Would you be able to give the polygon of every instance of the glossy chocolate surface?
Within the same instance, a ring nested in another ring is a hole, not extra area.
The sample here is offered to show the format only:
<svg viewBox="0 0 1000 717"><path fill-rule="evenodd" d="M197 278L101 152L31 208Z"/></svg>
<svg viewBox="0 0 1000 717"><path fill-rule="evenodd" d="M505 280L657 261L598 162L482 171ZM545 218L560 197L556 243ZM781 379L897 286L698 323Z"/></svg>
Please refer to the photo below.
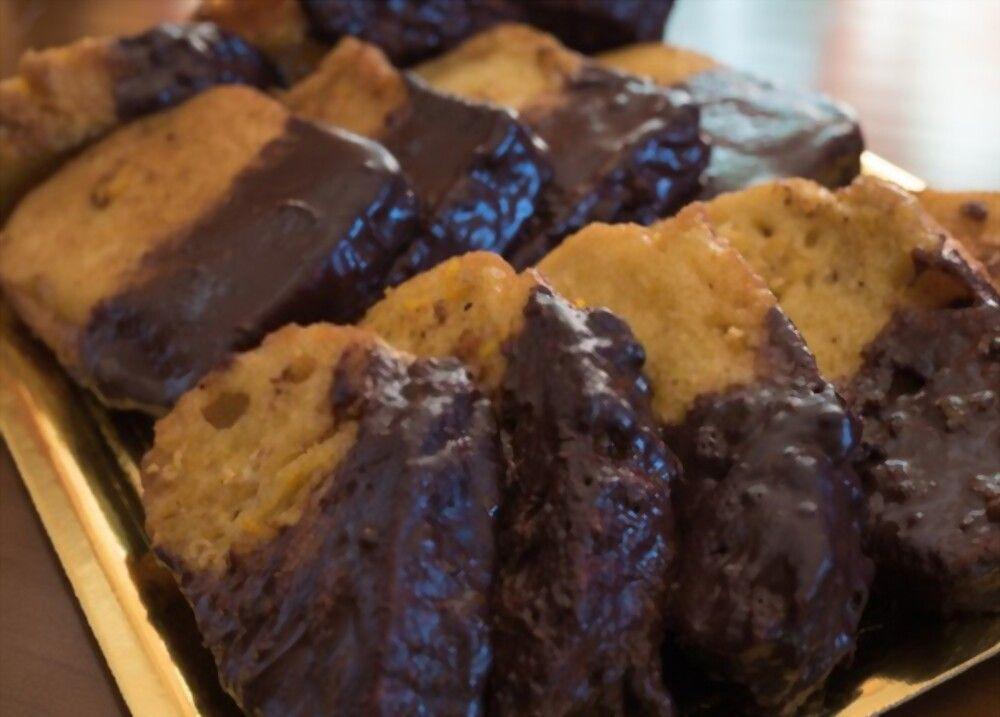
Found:
<svg viewBox="0 0 1000 717"><path fill-rule="evenodd" d="M860 172L860 157L864 144L857 120L848 109L818 93L782 87L729 68L719 68L699 73L681 85L701 108L701 126L713 148L701 198L710 198L720 193L783 177L802 177L812 179L830 187L848 184Z"/></svg>
<svg viewBox="0 0 1000 717"><path fill-rule="evenodd" d="M546 229L508 253L512 264L521 269L534 264L567 235L594 221L651 223L674 212L701 190L700 177L709 160L709 149L699 134L699 112L684 92L666 89L627 75L589 65L568 82L557 97L531 107L523 114L526 121L549 146L554 175Z"/></svg>
<svg viewBox="0 0 1000 717"><path fill-rule="evenodd" d="M115 47L113 72L115 77L113 90L118 118L129 119L177 104L214 85L239 83L264 88L278 83L279 78L271 63L251 45L233 34L223 31L210 22L182 24L163 23L139 35L119 39Z"/></svg>
<svg viewBox="0 0 1000 717"><path fill-rule="evenodd" d="M500 253L524 238L552 173L543 147L539 146L533 134L507 110L464 100L434 91L416 78L408 78L408 102L390 121L380 140L397 158L421 202L427 230L398 261L389 280L394 285L450 257L478 249Z"/></svg>
<svg viewBox="0 0 1000 717"><path fill-rule="evenodd" d="M181 575L182 588L192 604L204 639L216 657L222 681L248 713L266 715L478 715L491 659L488 593L492 582L494 548L493 519L502 460L490 404L475 391L464 369L453 361L418 361L408 366L381 349L370 353L346 353L336 371L331 399L336 415L354 415L360 423L356 443L309 499L301 519L269 542L246 554L232 555L227 572L188 574L168 553L164 557Z"/></svg>
<svg viewBox="0 0 1000 717"><path fill-rule="evenodd" d="M346 35L356 36L380 46L395 64L406 66L441 53L473 34L501 22L525 22L536 25L560 38L567 46L588 53L639 41L660 39L672 0L300 0L314 36L324 42L333 43Z"/></svg>
<svg viewBox="0 0 1000 717"><path fill-rule="evenodd" d="M769 319L770 342L761 353L762 373L770 379L698 397L680 425L667 429L667 443L676 451L685 471L677 485L674 502L678 527L678 573L669 618L678 641L712 675L741 686L758 708L773 714L790 714L820 685L835 666L850 655L872 575L871 563L861 553L864 504L860 484L851 466L856 437L852 419L831 386L820 379L813 360L785 317L773 309Z"/></svg>
<svg viewBox="0 0 1000 717"><path fill-rule="evenodd" d="M509 348L509 366L503 385L501 402L502 426L509 437L512 465L503 492L498 540L499 561L495 605L495 664L491 687L490 712L499 715L632 714L672 714L672 704L660 681L659 651L668 572L674 553L670 484L675 475L675 461L660 439L649 406L649 386L641 372L645 354L624 323L606 311L580 312L544 288L535 289L526 307L524 329Z"/></svg>
<svg viewBox="0 0 1000 717"><path fill-rule="evenodd" d="M103 302L94 310L82 340L81 356L94 388L111 402L166 408L231 351L252 347L270 330L290 322L306 323L321 320L348 324L381 296L388 268L417 232L417 204L390 155L374 143L298 120L290 120L283 134L265 147L258 161L237 177L228 197L182 235L144 257L134 284Z"/></svg>
<svg viewBox="0 0 1000 717"><path fill-rule="evenodd" d="M929 610L1000 611L1000 306L985 301L971 307L932 310L920 309L899 311L865 351L865 363L849 387L849 397L862 416L864 453L859 465L869 497L869 540L880 568L894 587Z"/></svg>

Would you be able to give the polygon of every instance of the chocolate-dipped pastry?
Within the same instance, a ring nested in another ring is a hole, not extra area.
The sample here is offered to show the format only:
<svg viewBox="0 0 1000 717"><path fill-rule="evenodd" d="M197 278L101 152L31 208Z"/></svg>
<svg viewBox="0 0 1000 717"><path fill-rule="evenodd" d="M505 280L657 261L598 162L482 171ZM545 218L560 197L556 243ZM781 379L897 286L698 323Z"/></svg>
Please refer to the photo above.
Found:
<svg viewBox="0 0 1000 717"><path fill-rule="evenodd" d="M300 116L338 125L380 141L394 154L421 202L427 232L414 241L392 270L388 283L395 284L454 255L478 249L502 253L527 237L551 173L544 148L529 130L507 110L438 93L417 78L397 72L378 48L347 37L327 56L317 70L284 95L285 103Z"/></svg>
<svg viewBox="0 0 1000 717"><path fill-rule="evenodd" d="M0 82L0 208L9 206L62 157L125 121L178 103L207 88L221 84L240 83L264 88L279 80L270 62L248 43L210 23L164 24L137 35L118 38L84 39L63 47L28 53L20 59L19 74Z"/></svg>
<svg viewBox="0 0 1000 717"><path fill-rule="evenodd" d="M761 357L763 378L751 384L699 396L680 424L668 428L667 439L684 466L684 480L678 484L675 502L679 531L678 572L670 610L671 624L681 645L695 649L700 662L719 675L744 685L758 705L773 713L792 714L811 691L849 651L867 595L872 569L861 553L864 495L850 462L857 438L851 417L831 386L820 378L811 356L786 318L775 308L768 316L770 335Z"/></svg>
<svg viewBox="0 0 1000 717"><path fill-rule="evenodd" d="M432 86L473 99L484 99L516 109L532 129L548 144L555 177L542 227L530 240L511 248L506 255L516 267L530 266L565 236L591 221L647 223L674 212L700 189L700 176L708 161L708 148L699 135L698 111L683 92L661 88L636 78L599 67L559 44L555 38L525 26L504 25L474 37L451 52L416 69Z"/></svg>
<svg viewBox="0 0 1000 717"><path fill-rule="evenodd" d="M645 355L626 325L608 311L581 312L543 286L534 288L525 306L523 327L510 347L500 402L502 426L509 435L512 464L504 488L499 521L497 582L494 603L495 664L491 681L490 711L497 715L673 714L672 703L660 680L659 648L663 635L661 609L667 593L669 571L674 554L670 484L676 473L674 458L660 440L649 406L649 384L640 372Z"/></svg>
<svg viewBox="0 0 1000 717"><path fill-rule="evenodd" d="M218 665L221 681L247 713L266 715L392 714L479 715L491 658L489 604L494 555L493 521L502 459L491 409L455 361L416 360L394 351L363 330L319 324L308 328L287 327L208 377L157 424L155 444L143 462L144 505L156 551L177 576Z"/></svg>
<svg viewBox="0 0 1000 717"><path fill-rule="evenodd" d="M707 205L686 210L708 216L775 288L784 307L814 349L821 367L844 386L850 404L863 418L863 450L857 462L869 500L868 542L886 583L910 604L931 611L1000 611L1000 521L995 517L1000 485L1000 416L997 393L1000 388L998 295L983 271L967 261L961 247L922 211L915 197L878 180L863 178L834 194L805 181L788 181L719 197Z"/></svg>
<svg viewBox="0 0 1000 717"><path fill-rule="evenodd" d="M627 321L646 350L654 409L685 471L672 501L677 522L677 568L667 606L668 629L692 660L768 714L790 714L821 686L832 669L850 657L871 577L871 563L862 555L863 493L850 461L856 435L849 415L830 385L820 378L808 349L763 284L740 256L695 213L686 212L653 227L593 225L569 238L540 263L537 270L563 294L589 306L606 306Z"/></svg>
<svg viewBox="0 0 1000 717"><path fill-rule="evenodd" d="M713 147L701 198L710 198L720 193L783 177L805 177L831 187L846 185L858 174L864 145L857 119L851 110L819 93L781 86L734 69L718 65L711 59L694 52L658 43L647 43L604 53L598 60L606 66L644 76L666 86L675 86L687 91L701 110L701 128Z"/></svg>
<svg viewBox="0 0 1000 717"><path fill-rule="evenodd" d="M180 107L123 128L76 159L26 199L8 223L0 253L0 281L24 320L55 352L76 377L114 405L163 410L230 352L251 347L268 331L290 321L351 321L381 295L390 266L416 233L416 203L393 158L383 148L355 136L292 118L280 105L251 89L230 87L207 92ZM240 117L240 123L220 123L218 117Z"/></svg>
<svg viewBox="0 0 1000 717"><path fill-rule="evenodd" d="M271 57L290 81L309 73L329 46L350 35L379 46L395 64L406 66L444 52L468 36L501 22L528 22L558 36L566 45L587 54L624 44L661 38L672 0L202 0L197 16L214 22L251 40Z"/></svg>

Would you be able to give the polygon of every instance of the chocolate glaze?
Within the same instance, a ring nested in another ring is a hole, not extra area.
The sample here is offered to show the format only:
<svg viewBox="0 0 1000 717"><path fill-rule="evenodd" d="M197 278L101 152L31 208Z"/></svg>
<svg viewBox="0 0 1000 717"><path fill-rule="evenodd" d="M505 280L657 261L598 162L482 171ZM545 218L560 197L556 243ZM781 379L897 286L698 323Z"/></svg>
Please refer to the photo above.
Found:
<svg viewBox="0 0 1000 717"><path fill-rule="evenodd" d="M114 94L117 115L122 119L129 119L177 104L214 85L240 83L263 88L279 83L279 77L270 62L252 46L237 36L221 30L212 23L201 22L184 24L163 23L141 34L119 39L116 44L114 58Z"/></svg>
<svg viewBox="0 0 1000 717"><path fill-rule="evenodd" d="M630 76L588 65L556 96L540 102L526 111L523 118L548 145L554 170L554 184L548 209L547 228L509 252L511 263L520 268L532 265L567 235L594 221L650 223L675 211L701 189L700 177L709 160L709 148L699 134L699 112L684 92L659 87Z"/></svg>
<svg viewBox="0 0 1000 717"><path fill-rule="evenodd" d="M667 441L681 459L685 477L676 485L674 505L678 523L678 573L669 611L670 625L681 645L714 676L741 686L759 709L775 714L791 714L853 650L855 633L867 596L873 569L861 552L864 505L860 484L850 464L856 435L852 418L830 385L820 379L813 359L784 315L774 309L769 316L769 343L763 348L759 374L769 379L698 397L680 425L667 428Z"/></svg>
<svg viewBox="0 0 1000 717"><path fill-rule="evenodd" d="M780 86L728 68L719 68L697 74L681 85L701 108L701 127L713 147L701 198L706 199L725 192L781 177L806 177L834 188L848 183L860 172L860 157L864 144L856 117L845 107L820 94Z"/></svg>
<svg viewBox="0 0 1000 717"><path fill-rule="evenodd" d="M389 279L393 285L450 257L476 249L500 253L524 237L551 174L545 150L530 131L507 110L478 103L472 103L433 91L417 78L408 78L409 101L390 121L380 140L395 155L424 207L427 230L398 261Z"/></svg>
<svg viewBox="0 0 1000 717"><path fill-rule="evenodd" d="M528 22L554 34L570 47L589 53L639 41L660 39L673 0L507 0L306 0L300 0L314 36L324 42L333 43L346 35L356 36L380 46L395 64L404 66L418 62L451 48L470 35L503 21Z"/></svg>
<svg viewBox="0 0 1000 717"><path fill-rule="evenodd" d="M526 21L556 35L564 44L581 52L589 54L637 42L662 40L667 17L675 0L514 0L524 9Z"/></svg>
<svg viewBox="0 0 1000 717"><path fill-rule="evenodd" d="M490 701L492 715L672 714L672 703L661 682L659 656L662 629L661 610L674 553L669 492L676 470L674 458L661 441L649 408L650 390L641 370L645 354L624 323L606 311L579 312L545 288L537 288L526 303L524 329L509 348L509 364L501 392L502 426L508 435L511 461L501 506L495 610L495 662Z"/></svg>
<svg viewBox="0 0 1000 717"><path fill-rule="evenodd" d="M174 555L163 556L181 576L182 589L194 607L200 630L215 656L222 681L248 713L266 715L481 715L481 699L491 659L488 597L492 578L494 549L493 524L502 457L489 403L476 392L464 370L454 361L418 361L408 366L382 349L370 354L359 352L346 354L336 370L332 399L336 416L352 415L360 422L356 444L310 498L301 519L273 540L245 554L233 554L225 574L190 573Z"/></svg>
<svg viewBox="0 0 1000 717"><path fill-rule="evenodd" d="M990 300L976 305L950 309L911 309L899 311L864 352L864 364L848 388L849 399L863 417L863 454L858 464L869 498L869 543L888 586L904 593L908 601L932 610L1000 611L1000 306Z"/></svg>
<svg viewBox="0 0 1000 717"><path fill-rule="evenodd" d="M408 66L452 47L466 37L500 21L519 19L519 9L508 0L390 0L375 2L368 0L299 0L309 21L312 34L321 41L333 44L346 34L377 44L396 65Z"/></svg>
<svg viewBox="0 0 1000 717"><path fill-rule="evenodd" d="M389 266L416 233L417 206L392 157L375 143L292 119L283 133L264 148L258 161L237 177L227 199L168 244L146 256L132 285L94 309L81 341L81 356L92 386L111 402L158 408L166 407L231 351L249 348L269 331L286 323L325 320L348 324L381 296Z"/></svg>

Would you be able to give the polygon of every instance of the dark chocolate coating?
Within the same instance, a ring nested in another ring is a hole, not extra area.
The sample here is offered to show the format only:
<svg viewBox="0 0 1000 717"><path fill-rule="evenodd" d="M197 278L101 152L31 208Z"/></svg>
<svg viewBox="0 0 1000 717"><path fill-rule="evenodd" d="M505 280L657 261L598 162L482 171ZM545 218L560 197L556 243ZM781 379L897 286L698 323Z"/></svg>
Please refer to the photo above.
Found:
<svg viewBox="0 0 1000 717"><path fill-rule="evenodd" d="M320 41L332 44L344 36L354 36L379 46L396 66L407 66L428 58L456 45L463 39L498 22L519 19L520 10L508 0L349 0L299 0L309 21L312 34Z"/></svg>
<svg viewBox="0 0 1000 717"><path fill-rule="evenodd" d="M832 188L848 184L860 172L860 155L864 148L861 132L855 116L848 109L818 93L779 86L730 68L719 68L699 73L681 85L701 108L701 127L713 147L706 177L706 185L700 196L705 199L730 191L782 177L802 177L812 179Z"/></svg>
<svg viewBox="0 0 1000 717"><path fill-rule="evenodd" d="M265 147L258 160L237 177L227 198L180 236L145 257L136 283L96 306L82 337L81 354L89 384L111 402L155 408L166 408L231 351L252 347L269 331L290 322L305 323L322 320L349 324L381 296L390 265L417 233L417 204L391 156L380 145L292 118L282 134Z"/></svg>
<svg viewBox="0 0 1000 717"><path fill-rule="evenodd" d="M390 121L380 140L397 158L421 202L426 220L427 232L415 241L397 262L388 281L394 285L450 257L475 250L503 253L510 245L524 238L552 173L544 149L529 130L507 110L478 103L472 103L434 91L416 78L408 78L408 102Z"/></svg>
<svg viewBox="0 0 1000 717"><path fill-rule="evenodd" d="M605 310L581 312L542 287L528 299L524 328L509 349L509 363L501 394L502 426L508 435L512 461L501 503L495 607L495 665L491 685L490 711L497 715L577 715L672 714L672 703L661 682L659 649L663 634L661 612L674 553L670 484L675 475L675 460L662 442L650 412L648 383L641 373L645 354L625 324Z"/></svg>
<svg viewBox="0 0 1000 717"><path fill-rule="evenodd" d="M686 93L653 85L640 79L595 66L586 66L561 92L560 102L543 103L526 111L524 119L548 145L554 170L554 187L550 194L546 229L507 253L512 264L520 269L532 265L569 234L594 221L649 224L676 211L701 189L701 175L709 160L709 148L699 134L699 112Z"/></svg>
<svg viewBox="0 0 1000 717"><path fill-rule="evenodd" d="M662 40L667 17L675 0L513 0L523 7L527 21L557 36L566 45L583 53L590 54L638 42Z"/></svg>
<svg viewBox="0 0 1000 717"><path fill-rule="evenodd" d="M238 83L263 88L277 84L279 80L276 70L264 56L244 40L207 22L181 24L163 23L141 34L117 40L114 57L114 95L117 115L122 119L129 119L175 105L212 86Z"/></svg>
<svg viewBox="0 0 1000 717"><path fill-rule="evenodd" d="M851 466L856 437L852 418L830 385L821 380L811 357L783 314L771 310L770 343L761 355L762 370L770 379L698 397L680 425L668 428L668 444L676 451L685 471L677 485L674 503L678 527L678 573L668 618L680 644L714 676L741 686L760 709L773 714L790 714L851 651L872 575L871 563L862 555L864 504L860 483Z"/></svg>
<svg viewBox="0 0 1000 717"><path fill-rule="evenodd" d="M863 419L863 457L858 463L869 498L869 543L888 585L905 595L907 602L931 610L1000 611L1000 307L992 301L969 307L937 310L918 309L899 311L866 350L864 364L849 386L848 395Z"/></svg>
<svg viewBox="0 0 1000 717"><path fill-rule="evenodd" d="M222 681L248 713L266 715L452 715L459 717L482 714L481 701L491 659L489 601L494 555L493 525L502 459L490 405L473 387L466 372L454 361L418 361L409 366L379 349L372 355L346 355L337 370L332 398L338 416L351 411L360 422L356 443L311 497L300 520L270 541L245 554L232 555L226 573L190 573L168 553L163 556L181 575L182 589L192 604L204 639L215 655ZM350 363L367 362L360 372Z"/></svg>
<svg viewBox="0 0 1000 717"><path fill-rule="evenodd" d="M395 64L406 66L444 52L469 36L500 22L529 22L555 35L569 47L589 53L640 41L661 39L666 18L674 0L300 0L314 36L324 42L333 43L346 35L355 36L380 46Z"/></svg>

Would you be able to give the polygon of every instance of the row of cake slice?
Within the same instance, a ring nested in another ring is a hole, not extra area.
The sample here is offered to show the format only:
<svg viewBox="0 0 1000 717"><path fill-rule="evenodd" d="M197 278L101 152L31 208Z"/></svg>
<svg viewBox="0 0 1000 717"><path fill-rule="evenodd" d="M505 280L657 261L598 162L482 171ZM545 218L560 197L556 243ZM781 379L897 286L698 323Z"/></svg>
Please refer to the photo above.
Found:
<svg viewBox="0 0 1000 717"><path fill-rule="evenodd" d="M219 88L123 127L70 161L22 201L5 227L0 254L0 280L21 314L78 378L111 404L162 411L228 351L250 347L268 331L288 321L355 320L384 289L452 255L480 248L505 254L519 267L529 266L566 235L592 220L650 222L675 211L699 188L708 150L698 133L697 110L678 93L601 67L561 47L553 38L523 26L501 26L474 38L444 58L417 69L422 77L402 74L373 46L345 38L313 73L280 98L300 116L335 125L383 143L376 147L343 132L318 129L255 91ZM857 136L856 125L832 111L819 120L821 99L805 111L791 93L765 92L757 89L785 120L768 133L772 144L812 138L811 161L824 164L837 137ZM738 162L717 152L708 173L737 185L793 169L774 165L775 147L762 140ZM200 67L190 47L236 56L207 41L209 30L199 25L166 44L172 52L150 52L163 63L177 55ZM45 153L17 134L0 138L0 150L37 158ZM50 108L53 98L46 93L21 95L7 86L13 106ZM43 118L27 111L23 126L45 137ZM160 28L135 43L159 48L166 31ZM838 144L855 170L860 143ZM157 97L183 97L153 81ZM663 47L663 66L673 65L676 52ZM172 75L167 70L151 73L159 81ZM521 79L502 82L509 70Z"/></svg>
<svg viewBox="0 0 1000 717"><path fill-rule="evenodd" d="M697 205L654 227L594 225L573 236L532 270L519 275L498 257L478 252L450 260L392 290L356 327L287 327L208 377L157 424L156 443L144 463L144 500L156 548L179 577L229 688L248 711L470 713L483 707L498 714L670 713L670 665L659 662L665 634L694 664L764 712L794 712L850 654L872 576L870 553L886 586L934 611L1000 609L1000 398L1000 313L993 290L905 193L872 179L833 195L802 180L768 185ZM847 401L825 381L788 312ZM783 298L782 309L752 265ZM870 314L852 314L851 302L863 302Z"/></svg>

